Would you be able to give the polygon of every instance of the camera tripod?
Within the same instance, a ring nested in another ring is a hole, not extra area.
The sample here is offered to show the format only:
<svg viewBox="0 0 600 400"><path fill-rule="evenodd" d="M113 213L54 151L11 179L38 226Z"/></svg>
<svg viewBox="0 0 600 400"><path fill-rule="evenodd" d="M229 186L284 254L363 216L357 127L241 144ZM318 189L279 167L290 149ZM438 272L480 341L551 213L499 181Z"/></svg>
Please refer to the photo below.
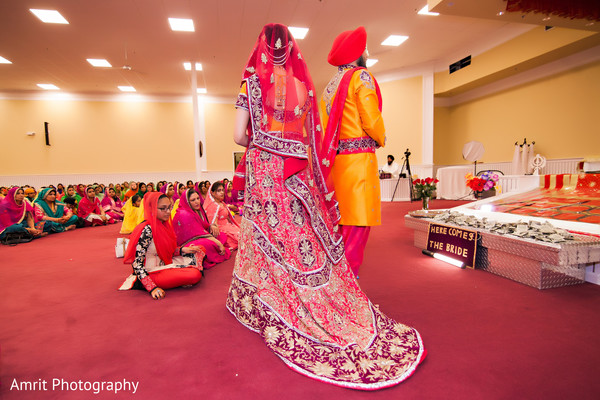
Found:
<svg viewBox="0 0 600 400"><path fill-rule="evenodd" d="M401 170L397 179L396 185L391 199L392 203L394 201L394 197L398 187L401 178L405 175L403 172L406 169L409 180L410 198L411 202L414 200L412 175L410 167L409 157L411 153L408 148L407 148L403 155L405 155L403 164Z"/></svg>

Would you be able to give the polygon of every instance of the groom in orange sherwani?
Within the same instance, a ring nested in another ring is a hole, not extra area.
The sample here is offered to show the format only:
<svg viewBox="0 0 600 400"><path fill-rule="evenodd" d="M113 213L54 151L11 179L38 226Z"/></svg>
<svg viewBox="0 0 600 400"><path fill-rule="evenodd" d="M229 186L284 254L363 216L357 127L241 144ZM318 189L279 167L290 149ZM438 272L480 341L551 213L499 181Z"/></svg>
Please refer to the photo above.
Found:
<svg viewBox="0 0 600 400"><path fill-rule="evenodd" d="M346 257L354 274L358 277L358 271L363 259L364 250L370 231L370 226L381 225L380 190L377 159L374 150L385 145L385 130L381 113L382 100L377 81L366 68L368 53L366 46L367 35L364 26L341 34L335 39L327 61L339 69L325 89L320 104L320 112L325 131L325 145L337 150L331 170L335 195L339 204L341 219L339 223L344 241Z"/></svg>

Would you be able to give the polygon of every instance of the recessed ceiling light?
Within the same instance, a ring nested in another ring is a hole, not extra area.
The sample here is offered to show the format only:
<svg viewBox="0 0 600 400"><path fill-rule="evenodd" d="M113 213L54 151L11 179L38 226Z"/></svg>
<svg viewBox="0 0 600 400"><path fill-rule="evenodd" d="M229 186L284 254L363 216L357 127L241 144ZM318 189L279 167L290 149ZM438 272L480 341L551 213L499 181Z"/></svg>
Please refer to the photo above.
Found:
<svg viewBox="0 0 600 400"><path fill-rule="evenodd" d="M384 40L381 44L383 45L390 46L398 46L408 39L409 38L408 36L398 35L390 35L389 37Z"/></svg>
<svg viewBox="0 0 600 400"><path fill-rule="evenodd" d="M297 40L304 39L307 34L309 30L308 28L294 27L288 27L289 31L292 33L293 37Z"/></svg>
<svg viewBox="0 0 600 400"><path fill-rule="evenodd" d="M183 63L185 70L190 71L191 71L191 62L185 62ZM195 63L195 67L196 71L202 71L202 64L200 63Z"/></svg>
<svg viewBox="0 0 600 400"><path fill-rule="evenodd" d="M200 94L205 94L207 93L207 89L205 88L197 88L197 93Z"/></svg>
<svg viewBox="0 0 600 400"><path fill-rule="evenodd" d="M87 58L89 59L86 59L92 66L97 67L104 67L104 68L108 67L112 67L112 65L105 59L93 59Z"/></svg>
<svg viewBox="0 0 600 400"><path fill-rule="evenodd" d="M118 86L118 89L124 92L136 92L135 88L131 86Z"/></svg>
<svg viewBox="0 0 600 400"><path fill-rule="evenodd" d="M61 90L58 87L52 84L37 84L37 86L45 90Z"/></svg>
<svg viewBox="0 0 600 400"><path fill-rule="evenodd" d="M425 15L436 16L440 14L436 12L429 12L429 8L428 5L425 5L423 8L418 11L418 14L423 15Z"/></svg>
<svg viewBox="0 0 600 400"><path fill-rule="evenodd" d="M1 56L0 57L0 64L12 64L12 62L5 58Z"/></svg>
<svg viewBox="0 0 600 400"><path fill-rule="evenodd" d="M542 21L548 21L552 18L548 16L547 16L543 18Z"/></svg>
<svg viewBox="0 0 600 400"><path fill-rule="evenodd" d="M170 18L168 18L170 26L173 31L180 31L193 32L195 31L194 27L194 23L192 19Z"/></svg>
<svg viewBox="0 0 600 400"><path fill-rule="evenodd" d="M501 16L505 14L503 13L505 12L501 11L496 14L497 16Z"/></svg>
<svg viewBox="0 0 600 400"><path fill-rule="evenodd" d="M46 23L69 24L69 23L58 11L54 10L30 9L31 12L43 22Z"/></svg>
<svg viewBox="0 0 600 400"><path fill-rule="evenodd" d="M374 65L378 62L378 59L372 59L368 58L366 62L366 64L367 68L368 68Z"/></svg>

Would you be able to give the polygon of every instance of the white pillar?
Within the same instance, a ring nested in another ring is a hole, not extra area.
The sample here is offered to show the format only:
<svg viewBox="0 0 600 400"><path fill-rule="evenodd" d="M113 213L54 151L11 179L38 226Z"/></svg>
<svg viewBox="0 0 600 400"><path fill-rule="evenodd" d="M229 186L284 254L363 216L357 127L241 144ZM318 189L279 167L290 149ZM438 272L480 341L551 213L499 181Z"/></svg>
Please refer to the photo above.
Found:
<svg viewBox="0 0 600 400"><path fill-rule="evenodd" d="M202 98L199 99L197 91L197 76L195 62L191 62L192 84L192 96L193 118L194 143L195 151L194 150L195 158L196 180L200 180L202 172L205 172L207 167L206 160L206 148L204 114L204 103ZM202 142L203 146L203 153L200 157L199 146L199 142Z"/></svg>
<svg viewBox="0 0 600 400"><path fill-rule="evenodd" d="M434 77L433 70L423 73L422 80L422 162L423 168L427 171L425 176L433 176L433 156L434 134Z"/></svg>

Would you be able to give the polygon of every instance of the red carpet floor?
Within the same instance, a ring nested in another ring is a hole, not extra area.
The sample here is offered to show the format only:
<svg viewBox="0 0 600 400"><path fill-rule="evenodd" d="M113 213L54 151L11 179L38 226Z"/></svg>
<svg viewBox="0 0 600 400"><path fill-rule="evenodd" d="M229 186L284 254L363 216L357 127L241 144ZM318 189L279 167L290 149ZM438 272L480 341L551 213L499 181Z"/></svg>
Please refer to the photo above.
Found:
<svg viewBox="0 0 600 400"><path fill-rule="evenodd" d="M403 217L407 211L419 208L419 203L384 203L383 212L384 225L373 229L360 274L360 286L386 314L421 331L429 356L412 377L400 385L377 392L365 392L340 388L301 376L291 370L265 347L259 336L240 325L224 307L234 258L206 272L206 278L196 287L170 290L163 301L154 301L143 291L120 292L116 290L131 270L113 255L118 226L80 229L13 247L0 247L0 399L130 399L305 399L597 399L600 395L600 286L586 284L542 291L478 270L461 270L425 256L412 245L412 232L404 227ZM70 382L140 382L135 395L130 391L118 393L52 389L53 378ZM26 382L38 382L37 390L20 391L14 386ZM435 200L432 208L443 208L463 203ZM39 389L45 379L47 391Z"/></svg>

